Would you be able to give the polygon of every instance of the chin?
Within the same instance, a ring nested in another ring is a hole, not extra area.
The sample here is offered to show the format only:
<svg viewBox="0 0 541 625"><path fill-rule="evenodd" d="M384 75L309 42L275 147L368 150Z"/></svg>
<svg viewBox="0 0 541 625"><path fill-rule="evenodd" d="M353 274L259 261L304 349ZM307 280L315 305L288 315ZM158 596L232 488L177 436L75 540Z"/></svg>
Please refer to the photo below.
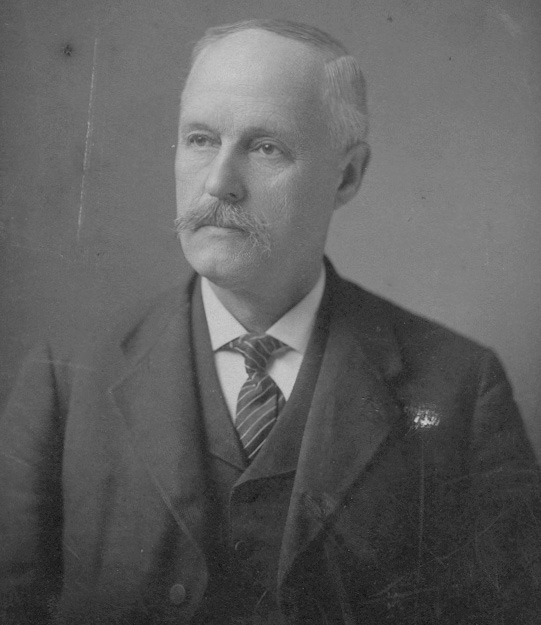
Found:
<svg viewBox="0 0 541 625"><path fill-rule="evenodd" d="M199 247L183 246L184 255L196 273L206 278L221 288L230 289L250 283L258 272L257 268L269 261L253 253L255 251L225 249L219 246L203 249Z"/></svg>

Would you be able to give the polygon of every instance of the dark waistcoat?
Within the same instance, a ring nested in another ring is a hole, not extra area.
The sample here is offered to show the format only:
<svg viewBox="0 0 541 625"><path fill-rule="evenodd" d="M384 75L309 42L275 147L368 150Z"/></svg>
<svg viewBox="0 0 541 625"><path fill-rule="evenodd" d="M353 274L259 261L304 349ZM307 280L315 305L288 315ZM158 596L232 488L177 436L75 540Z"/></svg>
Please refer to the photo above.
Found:
<svg viewBox="0 0 541 625"><path fill-rule="evenodd" d="M207 625L233 623L282 623L277 600L277 570L282 540L304 428L327 337L327 321L319 315L291 395L264 446L250 465L246 464L239 439L225 403L218 380L199 286L195 291L192 312L192 323L199 403L205 435L207 478L207 496L210 504L203 548L209 570L209 584L200 609L193 622Z"/></svg>

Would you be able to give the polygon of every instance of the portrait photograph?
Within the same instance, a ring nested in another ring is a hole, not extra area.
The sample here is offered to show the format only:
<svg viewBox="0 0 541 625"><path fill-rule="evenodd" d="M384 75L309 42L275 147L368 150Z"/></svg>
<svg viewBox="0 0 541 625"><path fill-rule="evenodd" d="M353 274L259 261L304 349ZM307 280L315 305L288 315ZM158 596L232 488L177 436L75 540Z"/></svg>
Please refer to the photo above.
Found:
<svg viewBox="0 0 541 625"><path fill-rule="evenodd" d="M528 0L154 0L1 0L0 19L0 625L537 625L541 616L541 4Z"/></svg>

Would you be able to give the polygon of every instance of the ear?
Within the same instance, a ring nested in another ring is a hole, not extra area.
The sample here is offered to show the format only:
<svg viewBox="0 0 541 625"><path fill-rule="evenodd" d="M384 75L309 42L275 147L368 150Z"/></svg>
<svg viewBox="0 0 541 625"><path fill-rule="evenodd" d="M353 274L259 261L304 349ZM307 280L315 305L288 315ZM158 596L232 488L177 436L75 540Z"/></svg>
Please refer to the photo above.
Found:
<svg viewBox="0 0 541 625"><path fill-rule="evenodd" d="M370 157L370 147L366 142L361 142L348 149L340 164L340 179L336 194L335 209L349 202L355 195L359 188Z"/></svg>

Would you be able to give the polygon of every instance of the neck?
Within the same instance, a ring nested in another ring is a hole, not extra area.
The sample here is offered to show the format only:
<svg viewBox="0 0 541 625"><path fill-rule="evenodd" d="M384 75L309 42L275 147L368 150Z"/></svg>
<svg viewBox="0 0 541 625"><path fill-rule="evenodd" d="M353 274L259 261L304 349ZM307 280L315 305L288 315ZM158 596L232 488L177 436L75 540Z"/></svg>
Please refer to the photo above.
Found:
<svg viewBox="0 0 541 625"><path fill-rule="evenodd" d="M262 333L266 332L270 327L308 294L317 282L321 269L318 265L317 270L310 276L287 288L280 288L274 289L269 287L264 293L256 292L246 289L239 289L231 290L220 287L210 281L210 285L215 294L223 305L249 332Z"/></svg>

